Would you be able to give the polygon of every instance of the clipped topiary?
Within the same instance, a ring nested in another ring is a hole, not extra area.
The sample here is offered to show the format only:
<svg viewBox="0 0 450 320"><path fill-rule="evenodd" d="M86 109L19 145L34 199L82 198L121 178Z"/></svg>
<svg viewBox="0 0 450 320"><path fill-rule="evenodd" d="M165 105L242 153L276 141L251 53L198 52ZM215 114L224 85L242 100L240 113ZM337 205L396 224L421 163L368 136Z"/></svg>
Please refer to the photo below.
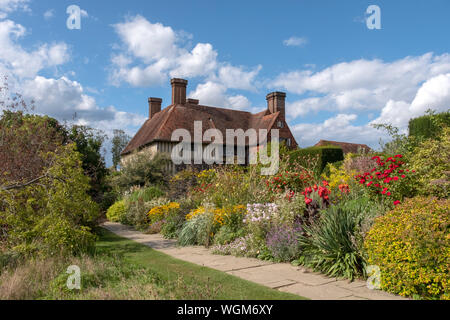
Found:
<svg viewBox="0 0 450 320"><path fill-rule="evenodd" d="M378 218L369 232L365 240L365 247L367 252L369 264L379 266L381 273L381 289L404 296L413 296L428 299L450 299L450 200L438 200L434 198L417 197L406 201L384 216Z"/></svg>
<svg viewBox="0 0 450 320"><path fill-rule="evenodd" d="M342 148L334 146L321 146L319 147L313 147L302 149L295 150L290 153L290 160L306 166L308 169L308 165L304 162L311 158L316 158L318 161L316 168L314 168L317 175L320 175L324 170L328 163L333 163L345 160Z"/></svg>

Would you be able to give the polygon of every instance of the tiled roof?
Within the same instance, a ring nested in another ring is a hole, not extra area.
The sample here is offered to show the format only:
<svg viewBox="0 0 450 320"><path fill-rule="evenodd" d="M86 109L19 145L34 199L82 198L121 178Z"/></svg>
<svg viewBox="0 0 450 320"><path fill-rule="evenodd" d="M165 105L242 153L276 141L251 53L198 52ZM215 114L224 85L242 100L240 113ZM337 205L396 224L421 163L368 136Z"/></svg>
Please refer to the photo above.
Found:
<svg viewBox="0 0 450 320"><path fill-rule="evenodd" d="M271 114L268 110L255 114L243 111L219 108L201 105L187 103L183 105L172 105L155 114L152 118L147 120L122 152L123 156L135 150L146 146L155 141L171 141L173 131L177 129L185 129L189 131L192 137L194 133L194 121L202 121L202 133L209 129L217 129L221 131L225 140L227 129L242 129L245 131L251 128L256 130L263 129L270 130L274 124L279 114L278 112Z"/></svg>
<svg viewBox="0 0 450 320"><path fill-rule="evenodd" d="M359 148L360 149L365 149L366 152L371 151L371 148L369 147L365 144L359 144L343 142L329 141L325 140L321 140L314 146L325 146L330 145L337 146L342 148L344 153L357 153Z"/></svg>

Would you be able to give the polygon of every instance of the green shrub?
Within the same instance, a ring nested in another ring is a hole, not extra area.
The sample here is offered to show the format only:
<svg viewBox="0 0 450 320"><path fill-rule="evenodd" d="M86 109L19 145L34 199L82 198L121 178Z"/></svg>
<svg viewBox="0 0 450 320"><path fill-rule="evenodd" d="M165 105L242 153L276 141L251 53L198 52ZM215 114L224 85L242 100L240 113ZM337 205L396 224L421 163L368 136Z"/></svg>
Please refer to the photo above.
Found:
<svg viewBox="0 0 450 320"><path fill-rule="evenodd" d="M381 289L404 296L418 296L423 298L440 299L450 299L450 214L450 200L438 200L431 198L418 197L408 200L384 216L377 218L365 241L365 247L367 251L369 264L379 266L381 273Z"/></svg>
<svg viewBox="0 0 450 320"><path fill-rule="evenodd" d="M148 202L160 197L164 196L164 193L159 187L155 186L152 186L144 188L140 188L137 190L132 192L127 198L128 201L132 202L137 201L141 201Z"/></svg>
<svg viewBox="0 0 450 320"><path fill-rule="evenodd" d="M302 257L297 262L315 270L334 277L344 277L349 279L364 276L366 263L363 252L363 240L364 232L370 225L372 220L379 212L378 207L370 203L369 199L364 198L347 201L343 201L337 205L331 206L327 209L321 212L321 216L319 220L310 226L304 226L305 235L300 240Z"/></svg>
<svg viewBox="0 0 450 320"><path fill-rule="evenodd" d="M223 245L232 243L235 240L244 236L246 232L243 228L237 229L229 225L223 225L219 230L214 237L214 244L217 245Z"/></svg>
<svg viewBox="0 0 450 320"><path fill-rule="evenodd" d="M421 143L414 151L410 158L411 167L417 172L419 194L426 196L436 196L442 198L448 198L450 194L449 188L450 172L450 128L445 128L442 133L440 140L427 140Z"/></svg>
<svg viewBox="0 0 450 320"><path fill-rule="evenodd" d="M107 211L106 216L109 221L114 222L121 222L125 215L126 215L127 209L126 211L125 200L120 200L122 201L118 201L111 206Z"/></svg>
<svg viewBox="0 0 450 320"><path fill-rule="evenodd" d="M434 113L413 119L410 120L409 125L409 135L417 138L428 139L433 138L437 138L442 130L442 128L450 126L450 112L448 111L438 114L434 114Z"/></svg>
<svg viewBox="0 0 450 320"><path fill-rule="evenodd" d="M154 199L146 202L142 199L146 198L139 198L133 202L130 197L125 197L125 203L127 211L121 221L122 223L136 227L139 230L144 230L152 223L157 221L155 220L151 220L148 215L149 211L156 207L168 204L169 202L166 198L162 197Z"/></svg>
<svg viewBox="0 0 450 320"><path fill-rule="evenodd" d="M95 242L96 237L91 231L96 225L99 213L98 206L88 195L90 187L88 178L84 174L81 164L80 154L75 151L74 144L60 147L55 152L51 152L45 155L46 159L52 164L50 168L45 168L47 177L40 179L38 183L10 191L3 191L0 187L0 197L3 201L0 207L0 225L7 226L8 233L5 241L8 248L21 253L37 253L43 255L53 255L63 253L72 253L76 254L91 249Z"/></svg>
<svg viewBox="0 0 450 320"><path fill-rule="evenodd" d="M182 228L185 222L185 212L186 208L185 203L180 204L179 210L170 210L168 214L164 217L163 223L161 227L161 234L167 239L176 239L181 231Z"/></svg>
<svg viewBox="0 0 450 320"><path fill-rule="evenodd" d="M111 178L111 184L121 190L127 190L132 187L137 186L141 187L156 184L164 184L166 181L167 174L164 170L170 160L164 155L158 153L154 157L149 150L149 152L144 151L131 154L126 159L124 166L121 169L120 174Z"/></svg>
<svg viewBox="0 0 450 320"><path fill-rule="evenodd" d="M179 235L178 241L179 245L183 246L196 245L203 245L207 247L211 244L213 235L215 230L214 214L213 210L206 209L205 213L197 215L185 223Z"/></svg>
<svg viewBox="0 0 450 320"><path fill-rule="evenodd" d="M290 160L294 162L300 162L301 165L305 157L317 157L319 162L316 169L316 174L319 175L323 172L328 163L333 163L344 160L344 156L342 148L333 146L322 146L318 147L312 147L303 149L295 150L290 153Z"/></svg>

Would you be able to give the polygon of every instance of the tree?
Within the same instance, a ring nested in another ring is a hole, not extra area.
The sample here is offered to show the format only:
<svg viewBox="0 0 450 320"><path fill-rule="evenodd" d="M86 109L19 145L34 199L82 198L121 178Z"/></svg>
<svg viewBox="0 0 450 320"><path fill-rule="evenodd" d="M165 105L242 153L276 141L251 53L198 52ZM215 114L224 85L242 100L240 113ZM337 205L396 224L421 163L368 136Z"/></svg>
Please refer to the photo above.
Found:
<svg viewBox="0 0 450 320"><path fill-rule="evenodd" d="M112 153L112 159L114 168L116 171L119 165L120 165L121 153L131 139L132 138L128 135L122 130L114 130L113 132L112 147L111 151Z"/></svg>
<svg viewBox="0 0 450 320"><path fill-rule="evenodd" d="M66 133L64 128L54 119L46 116L28 115L24 115L22 111L14 112L5 110L0 118L0 130L2 134L0 145L0 163L2 164L0 168L0 184L16 185L28 184L42 176L42 172L48 165L47 160L43 155L49 152L54 152L56 148L66 142Z"/></svg>
<svg viewBox="0 0 450 320"><path fill-rule="evenodd" d="M36 253L48 255L53 255L65 252L78 253L84 252L93 246L95 239L92 229L95 225L99 213L97 204L91 200L87 192L90 187L88 178L84 174L82 167L81 156L75 149L74 143L62 146L58 146L55 151L41 154L45 163L39 179L32 183L9 189L0 188L0 231L7 248L23 253Z"/></svg>

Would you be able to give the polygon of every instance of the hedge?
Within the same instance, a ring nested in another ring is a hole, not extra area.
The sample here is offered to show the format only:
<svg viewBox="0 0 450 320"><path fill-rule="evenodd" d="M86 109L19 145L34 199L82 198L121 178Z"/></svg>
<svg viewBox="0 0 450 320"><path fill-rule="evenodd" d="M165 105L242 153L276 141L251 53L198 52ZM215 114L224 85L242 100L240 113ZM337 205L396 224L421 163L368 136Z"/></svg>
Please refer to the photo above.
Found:
<svg viewBox="0 0 450 320"><path fill-rule="evenodd" d="M344 159L344 154L342 148L334 146L321 146L317 147L313 147L302 149L295 150L290 153L290 157L291 161L301 163L299 164L304 164L304 158L308 156L319 156L319 161L318 165L316 169L316 173L320 175L326 167L328 163L333 163L345 160Z"/></svg>
<svg viewBox="0 0 450 320"><path fill-rule="evenodd" d="M438 200L434 198L417 197L406 201L385 215L376 219L372 228L368 233L365 240L365 248L369 264L379 266L381 273L381 289L397 294L425 299L441 299L450 300L450 273L449 269L450 257L450 239L449 235L450 221L449 213L450 207L450 199Z"/></svg>
<svg viewBox="0 0 450 320"><path fill-rule="evenodd" d="M415 137L428 139L429 138L435 138L442 130L443 126L450 126L450 112L445 112L433 115L426 115L421 117L415 118L410 120L409 125L409 135Z"/></svg>

